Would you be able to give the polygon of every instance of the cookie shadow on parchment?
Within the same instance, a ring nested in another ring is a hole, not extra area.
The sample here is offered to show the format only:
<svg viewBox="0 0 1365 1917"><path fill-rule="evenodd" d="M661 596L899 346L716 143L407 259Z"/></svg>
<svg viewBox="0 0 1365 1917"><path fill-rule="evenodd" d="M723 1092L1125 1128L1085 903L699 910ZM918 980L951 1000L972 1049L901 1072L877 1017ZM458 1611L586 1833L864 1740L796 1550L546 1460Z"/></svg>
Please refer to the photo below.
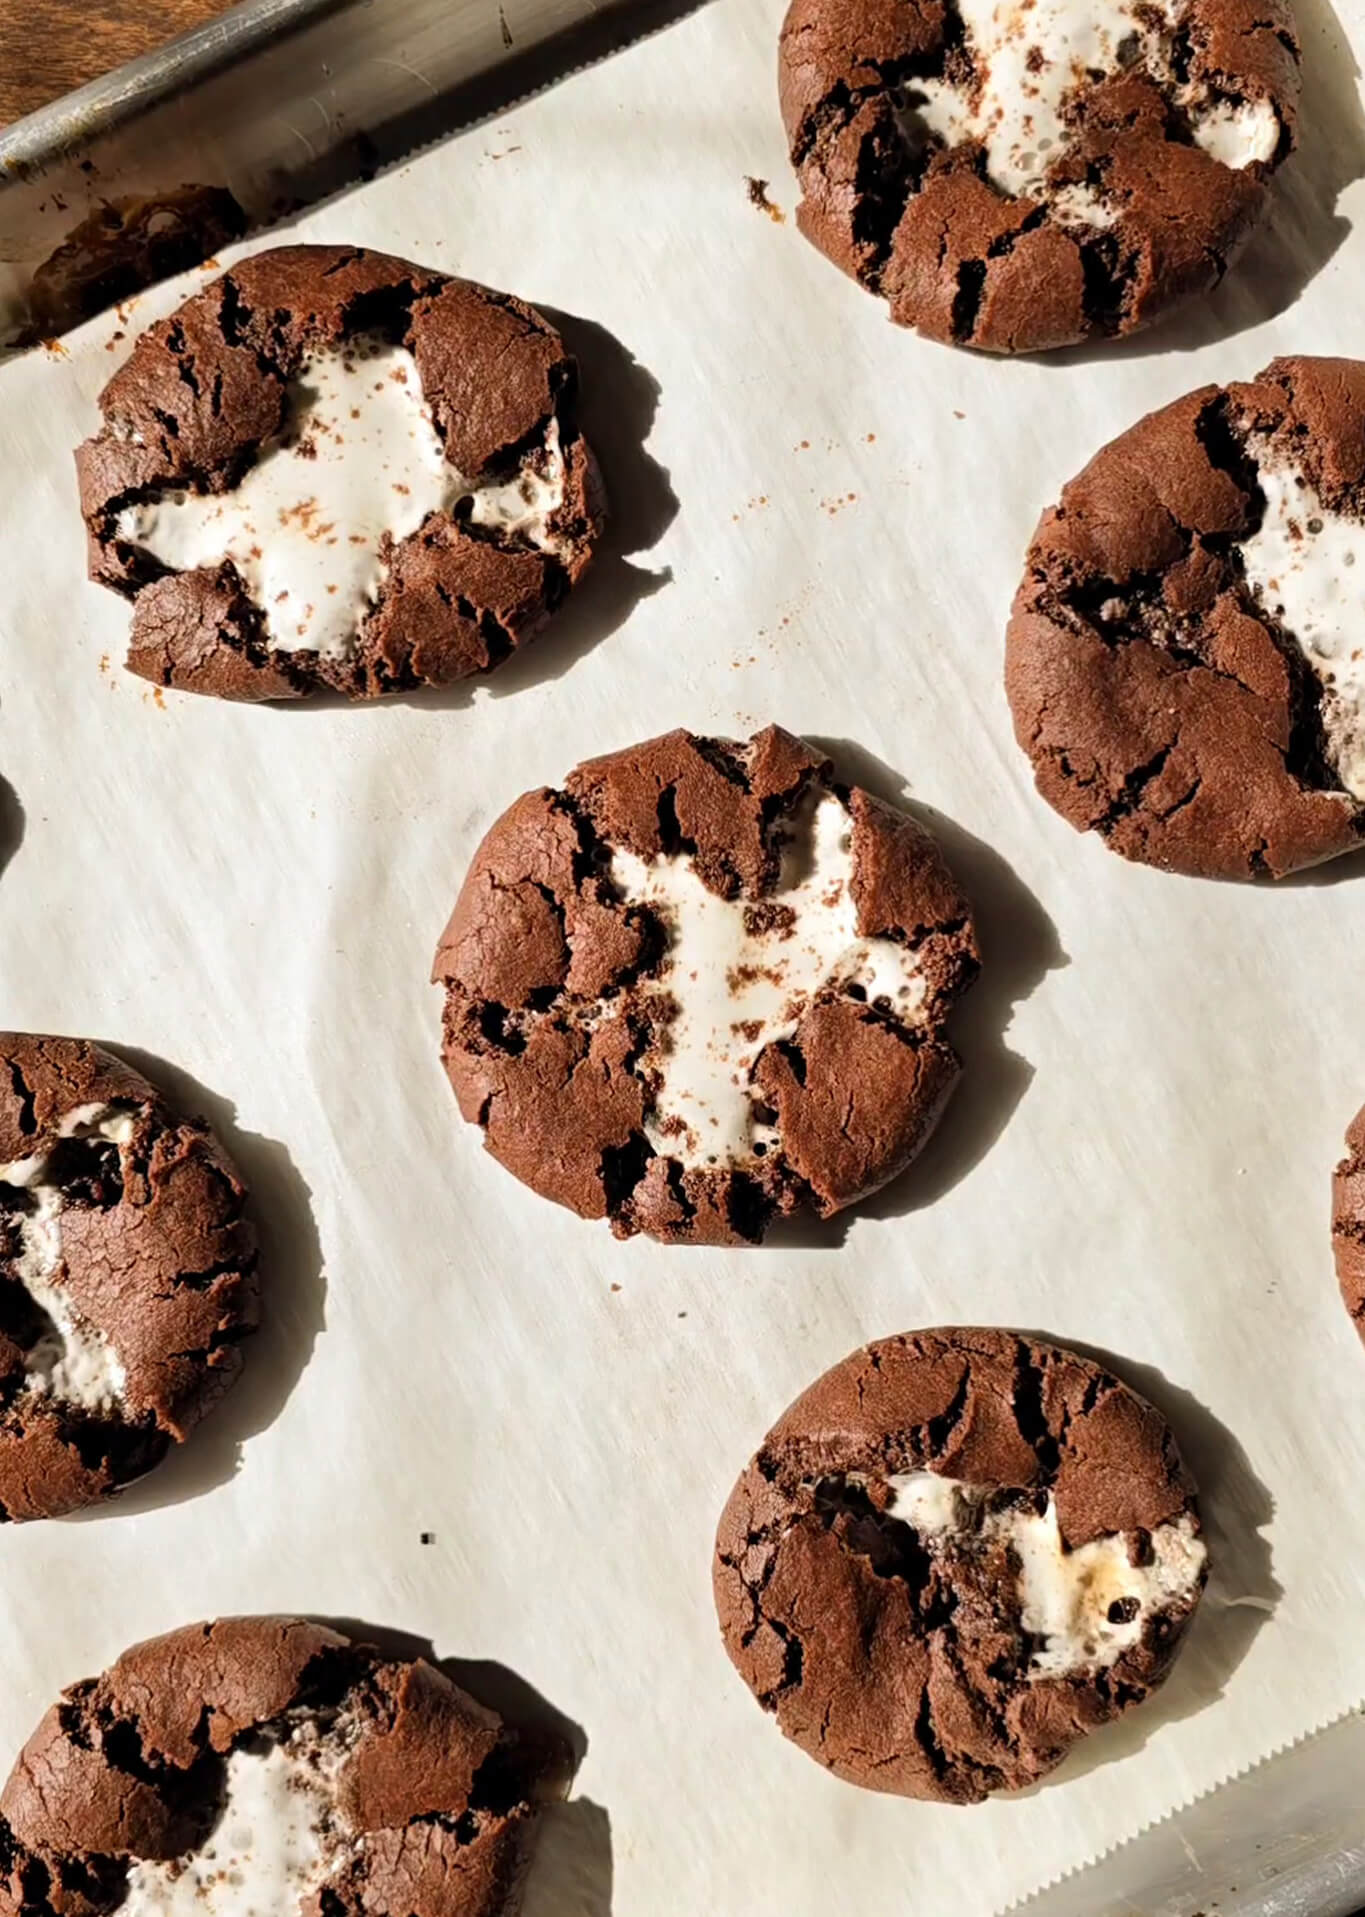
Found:
<svg viewBox="0 0 1365 1917"><path fill-rule="evenodd" d="M601 468L608 501L608 523L585 576L540 634L492 672L444 688L400 694L381 703L410 705L425 710L463 710L484 697L502 699L534 685L555 681L626 622L638 605L672 583L672 568L651 569L634 561L657 544L680 509L667 471L646 449L661 397L658 381L605 326L543 304L525 295L558 331L579 363L581 382L578 417ZM343 698L323 695L281 710L331 709L351 703Z"/></svg>
<svg viewBox="0 0 1365 1917"><path fill-rule="evenodd" d="M261 1329L246 1342L241 1374L222 1400L164 1461L109 1502L74 1513L67 1522L80 1523L122 1517L187 1501L231 1479L241 1465L245 1443L274 1423L306 1366L325 1321L326 1278L308 1188L281 1143L238 1128L234 1105L167 1061L114 1039L108 1046L165 1093L179 1113L204 1117L242 1175L260 1248Z"/></svg>
<svg viewBox="0 0 1365 1917"><path fill-rule="evenodd" d="M954 821L911 797L905 780L866 749L851 741L806 735L835 762L835 775L910 813L931 832L972 905L982 957L982 973L950 1016L948 1036L964 1065L960 1079L930 1139L910 1166L881 1191L827 1221L804 1215L776 1222L765 1243L774 1249L838 1247L861 1217L888 1218L909 1214L933 1203L975 1167L1003 1132L1034 1076L1034 1066L1005 1043L1015 1006L1030 996L1047 974L1070 963L1051 918L998 852Z"/></svg>
<svg viewBox="0 0 1365 1917"><path fill-rule="evenodd" d="M587 1752L585 1731L513 1671L494 1661L439 1657L430 1639L352 1618L318 1617L313 1621L378 1647L385 1655L404 1660L425 1659L468 1694L495 1711L542 1755L542 1776L545 1801L520 1917L610 1917L613 1873L610 1822L606 1809L588 1799L569 1796L572 1781Z"/></svg>
<svg viewBox="0 0 1365 1917"><path fill-rule="evenodd" d="M7 781L0 777L0 875L4 872L22 842L25 826L25 814L17 794Z"/></svg>
<svg viewBox="0 0 1365 1917"><path fill-rule="evenodd" d="M1256 1475L1237 1436L1188 1391L1171 1383L1160 1370L1093 1346L1045 1332L1025 1333L1064 1346L1102 1365L1149 1400L1165 1418L1197 1488L1199 1511L1209 1553L1210 1577L1191 1626L1165 1683L1152 1697L1120 1719L1088 1736L1053 1773L1021 1797L1049 1789L1136 1753L1165 1725L1197 1714L1216 1702L1283 1594L1273 1574L1271 1546L1263 1530L1275 1514L1272 1495Z"/></svg>
<svg viewBox="0 0 1365 1917"><path fill-rule="evenodd" d="M1330 0L1292 0L1303 56L1297 149L1272 182L1267 212L1213 294L1189 301L1153 327L1123 340L1097 340L1041 358L1055 366L1200 349L1262 324L1288 309L1344 243L1352 222L1337 211L1342 192L1365 173L1365 117L1359 93L1360 70L1347 35ZM1340 341L1316 345L1304 341L1303 351L1342 350Z"/></svg>

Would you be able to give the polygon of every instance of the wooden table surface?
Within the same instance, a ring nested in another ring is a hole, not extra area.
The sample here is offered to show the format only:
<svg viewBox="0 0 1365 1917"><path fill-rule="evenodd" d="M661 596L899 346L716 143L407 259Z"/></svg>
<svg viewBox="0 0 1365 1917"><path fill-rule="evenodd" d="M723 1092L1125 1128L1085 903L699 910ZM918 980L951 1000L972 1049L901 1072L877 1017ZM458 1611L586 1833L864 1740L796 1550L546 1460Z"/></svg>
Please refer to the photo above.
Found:
<svg viewBox="0 0 1365 1917"><path fill-rule="evenodd" d="M4 0L0 0L0 127L7 124L227 9L233 0L93 0Z"/></svg>

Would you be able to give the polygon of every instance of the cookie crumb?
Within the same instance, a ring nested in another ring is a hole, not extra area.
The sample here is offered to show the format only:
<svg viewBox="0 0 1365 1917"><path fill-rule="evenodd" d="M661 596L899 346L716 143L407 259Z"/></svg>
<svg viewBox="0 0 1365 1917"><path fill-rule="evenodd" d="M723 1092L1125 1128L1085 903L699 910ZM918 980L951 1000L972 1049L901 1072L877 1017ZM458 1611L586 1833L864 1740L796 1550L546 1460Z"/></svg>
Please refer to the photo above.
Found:
<svg viewBox="0 0 1365 1917"><path fill-rule="evenodd" d="M419 1541L421 1545L426 1546L432 1545L435 1541L435 1533L430 1531L424 1531L419 1534Z"/></svg>
<svg viewBox="0 0 1365 1917"><path fill-rule="evenodd" d="M785 214L780 206L771 201L768 195L769 182L765 179L746 176L747 195L752 206L764 213L775 223L785 223Z"/></svg>

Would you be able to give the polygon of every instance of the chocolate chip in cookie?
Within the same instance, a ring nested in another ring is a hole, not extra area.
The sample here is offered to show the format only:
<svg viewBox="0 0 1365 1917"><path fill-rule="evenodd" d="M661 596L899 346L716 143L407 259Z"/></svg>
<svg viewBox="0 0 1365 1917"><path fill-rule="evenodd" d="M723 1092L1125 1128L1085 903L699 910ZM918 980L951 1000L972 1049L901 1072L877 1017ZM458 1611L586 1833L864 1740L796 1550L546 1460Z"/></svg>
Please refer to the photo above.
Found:
<svg viewBox="0 0 1365 1917"><path fill-rule="evenodd" d="M536 1191L626 1236L641 1231L668 1242L732 1244L760 1241L774 1216L807 1204L826 1217L880 1187L904 1167L925 1141L958 1078L959 1062L943 1034L948 1012L979 970L970 908L925 829L861 789L838 786L830 763L803 741L772 726L745 743L675 732L576 768L560 789L527 793L495 824L478 850L436 954L434 978L445 987L444 1058L461 1110L499 1160Z"/></svg>
<svg viewBox="0 0 1365 1917"><path fill-rule="evenodd" d="M1139 1703L1164 1679L1202 1591L1207 1565L1193 1493L1166 1424L1151 1406L1093 1361L1012 1332L955 1328L910 1333L866 1346L826 1373L785 1412L737 1483L720 1522L714 1567L714 1594L727 1651L746 1683L790 1739L843 1779L882 1791L965 1804L1033 1783L1052 1769L1079 1738Z"/></svg>
<svg viewBox="0 0 1365 1917"><path fill-rule="evenodd" d="M144 333L100 397L104 428L76 454L92 577L134 600L129 668L156 683L241 700L292 698L327 687L359 699L453 681L494 668L539 630L588 566L605 510L596 465L577 424L577 369L556 332L533 309L510 296L363 249L295 245L250 256Z"/></svg>
<svg viewBox="0 0 1365 1917"><path fill-rule="evenodd" d="M1253 382L1200 390L1148 416L1097 454L1038 525L1007 631L1006 681L1017 738L1032 760L1039 791L1064 817L1133 860L1211 877L1281 876L1360 846L1365 824L1365 363L1337 359L1277 359Z"/></svg>
<svg viewBox="0 0 1365 1917"><path fill-rule="evenodd" d="M102 1499L151 1468L211 1410L239 1374L243 1341L257 1328L257 1255L240 1178L202 1120L179 1119L141 1074L83 1040L0 1033L0 1519L21 1520L58 1515Z"/></svg>
<svg viewBox="0 0 1365 1917"><path fill-rule="evenodd" d="M1181 299L1214 287L1264 207L1268 178L1293 148L1300 54L1284 0L963 0L792 0L779 42L782 110L803 197L797 212L801 229L831 260L889 302L892 318L937 339L1006 354L1136 331Z"/></svg>
<svg viewBox="0 0 1365 1917"><path fill-rule="evenodd" d="M546 1757L426 1661L396 1661L316 1624L283 1617L245 1617L187 1627L128 1649L104 1675L73 1685L37 1726L0 1795L0 1917L54 1917L55 1912L115 1912L132 1917L282 1917L290 1911L404 1913L404 1917L514 1917L532 1848Z"/></svg>

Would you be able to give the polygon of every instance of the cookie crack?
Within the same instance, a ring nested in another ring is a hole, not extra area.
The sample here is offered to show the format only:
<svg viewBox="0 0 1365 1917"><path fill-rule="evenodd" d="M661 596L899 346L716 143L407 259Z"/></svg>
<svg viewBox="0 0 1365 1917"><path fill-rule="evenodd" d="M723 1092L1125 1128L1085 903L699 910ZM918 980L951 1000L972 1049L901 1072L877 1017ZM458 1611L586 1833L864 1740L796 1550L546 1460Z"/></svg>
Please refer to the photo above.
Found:
<svg viewBox="0 0 1365 1917"><path fill-rule="evenodd" d="M972 1371L969 1363L964 1366L961 1379L944 1411L929 1420L923 1428L926 1455L941 1459L948 1449L952 1438L965 1414L972 1395Z"/></svg>
<svg viewBox="0 0 1365 1917"><path fill-rule="evenodd" d="M843 1553L863 1560L876 1577L903 1585L926 1633L947 1624L956 1605L956 1595L938 1576L934 1558L913 1526L877 1506L866 1487L848 1475L833 1475L817 1481L812 1495L815 1515Z"/></svg>
<svg viewBox="0 0 1365 1917"><path fill-rule="evenodd" d="M253 1252L245 1256L230 1256L203 1268L177 1272L171 1290L155 1293L159 1301L170 1301L180 1290L207 1291L224 1278L251 1275L259 1266L259 1253Z"/></svg>
<svg viewBox="0 0 1365 1917"><path fill-rule="evenodd" d="M1178 732L1176 738L1166 742L1145 762L1128 773L1119 792L1095 821L1095 828L1102 834L1108 834L1121 822L1141 807L1146 790L1161 774L1178 742Z"/></svg>
<svg viewBox="0 0 1365 1917"><path fill-rule="evenodd" d="M1237 538L1244 538L1259 525L1265 509L1265 500L1256 464L1247 448L1244 435L1235 423L1229 394L1223 391L1213 395L1197 414L1194 424L1195 436L1214 469L1230 479L1245 496L1250 521Z"/></svg>
<svg viewBox="0 0 1365 1917"><path fill-rule="evenodd" d="M198 1364L209 1364L218 1353L242 1344L254 1335L255 1327L246 1325L231 1325L214 1328L205 1344L167 1353L168 1359L189 1361Z"/></svg>
<svg viewBox="0 0 1365 1917"><path fill-rule="evenodd" d="M759 1702L765 1710L775 1711L782 1696L800 1686L804 1671L804 1643L799 1633L783 1621L764 1614L761 1620L783 1644L783 1668L778 1682L765 1692L757 1694Z"/></svg>
<svg viewBox="0 0 1365 1917"><path fill-rule="evenodd" d="M344 249L339 257L323 271L321 278L328 279L363 260L365 256L363 249Z"/></svg>
<svg viewBox="0 0 1365 1917"><path fill-rule="evenodd" d="M1085 235L1077 241L1082 273L1081 303L1083 316L1090 331L1106 337L1116 337L1130 326L1140 255L1135 249L1125 249L1116 233L1108 231Z"/></svg>
<svg viewBox="0 0 1365 1917"><path fill-rule="evenodd" d="M1049 1482L1055 1479L1060 1463L1060 1447L1047 1418L1044 1405L1046 1368L1035 1361L1033 1349L1023 1339L1016 1341L1012 1397L1012 1406L1017 1427L1024 1440L1034 1451L1045 1479Z"/></svg>
<svg viewBox="0 0 1365 1917"><path fill-rule="evenodd" d="M987 275L987 263L984 259L970 258L959 263L950 322L953 338L961 343L969 343L974 333L984 294Z"/></svg>
<svg viewBox="0 0 1365 1917"><path fill-rule="evenodd" d="M1179 796L1172 804L1164 809L1158 809L1153 815L1161 824L1166 824L1193 803L1200 793L1203 783L1202 777L1196 776L1187 791Z"/></svg>
<svg viewBox="0 0 1365 1917"><path fill-rule="evenodd" d="M1000 234L988 244L986 255L988 261L1008 256L1024 236L1037 230L1046 223L1048 216L1047 207L1039 205L1026 215L1020 224Z"/></svg>
<svg viewBox="0 0 1365 1917"><path fill-rule="evenodd" d="M935 1778L941 1783L946 1783L950 1774L950 1761L939 1740L933 1714L929 1683L926 1679L921 1691L920 1700L913 1727L913 1735Z"/></svg>
<svg viewBox="0 0 1365 1917"><path fill-rule="evenodd" d="M12 1090L19 1101L18 1128L22 1136L32 1137L37 1130L35 1093L26 1081L20 1065L12 1059L9 1063L9 1073Z"/></svg>
<svg viewBox="0 0 1365 1917"><path fill-rule="evenodd" d="M656 1155L654 1147L642 1131L633 1131L623 1145L604 1147L601 1156L598 1174L608 1215L613 1218L626 1214L637 1189L645 1180L651 1163Z"/></svg>

